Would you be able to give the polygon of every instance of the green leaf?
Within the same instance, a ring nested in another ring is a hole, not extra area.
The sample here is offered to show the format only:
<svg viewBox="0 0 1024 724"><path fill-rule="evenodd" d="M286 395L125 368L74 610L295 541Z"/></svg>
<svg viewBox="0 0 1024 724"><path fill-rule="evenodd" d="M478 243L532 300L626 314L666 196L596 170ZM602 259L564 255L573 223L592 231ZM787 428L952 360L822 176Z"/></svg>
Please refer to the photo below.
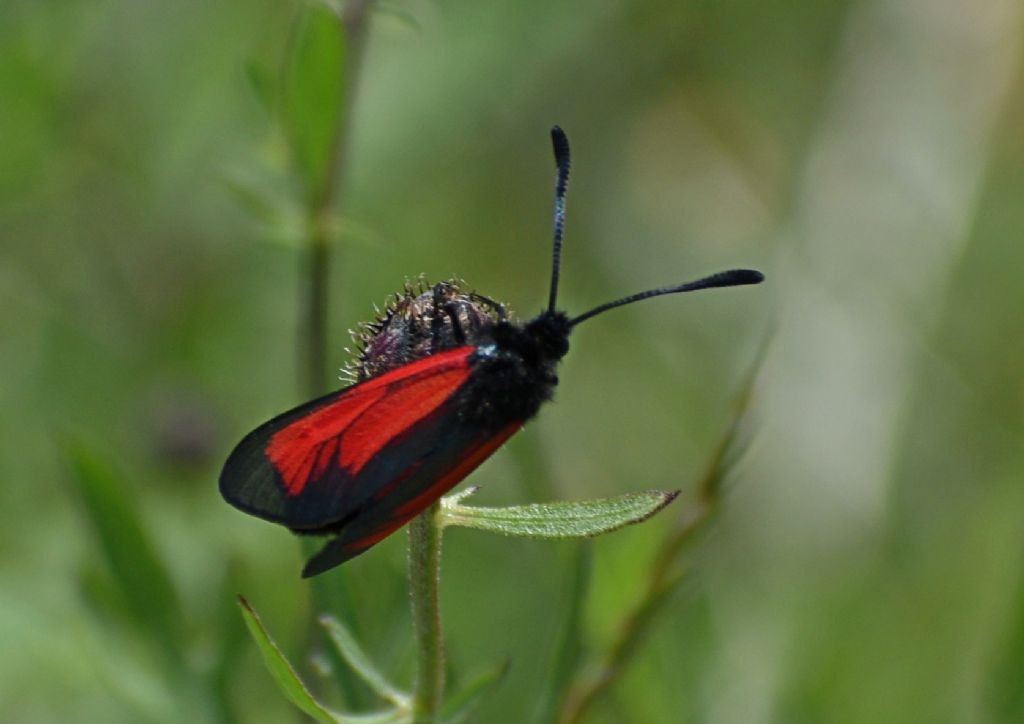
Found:
<svg viewBox="0 0 1024 724"><path fill-rule="evenodd" d="M755 359L741 383L736 394L732 412L706 464L704 472L696 487L696 498L677 520L675 525L663 542L657 554L652 579L666 578L654 588L673 585L666 579L684 576L686 571L676 570L681 566L682 554L720 507L726 482L745 453L750 441L756 384L772 337L766 336Z"/></svg>
<svg viewBox="0 0 1024 724"><path fill-rule="evenodd" d="M442 501L441 525L470 527L506 535L546 539L591 537L645 520L666 506L676 498L678 491L651 490L627 494L613 498L584 501L567 501L498 508L467 506L460 504L458 499L447 498Z"/></svg>
<svg viewBox="0 0 1024 724"><path fill-rule="evenodd" d="M362 649L348 630L340 621L328 615L324 615L319 619L338 651L351 668L365 681L370 688L382 698L391 702L398 708L408 710L410 706L410 697L391 684L376 667L370 658Z"/></svg>
<svg viewBox="0 0 1024 724"><path fill-rule="evenodd" d="M244 620L263 657L264 663L284 695L301 710L318 721L328 724L337 724L344 721L342 716L331 711L316 701L263 626L257 614L245 598L239 594L238 598Z"/></svg>
<svg viewBox="0 0 1024 724"><path fill-rule="evenodd" d="M504 678L511 666L508 660L479 675L446 702L440 716L443 724L459 724L465 721L475 710L482 700L484 696Z"/></svg>
<svg viewBox="0 0 1024 724"><path fill-rule="evenodd" d="M740 384L734 398L732 414L708 462L704 476L698 487L698 495L704 502L717 501L723 492L722 487L736 465L743 457L750 443L752 407L754 401L756 385L773 336L769 333L762 341L755 359Z"/></svg>
<svg viewBox="0 0 1024 724"><path fill-rule="evenodd" d="M163 561L158 557L146 529L127 493L127 485L95 455L78 446L72 446L66 455L84 515L95 532L106 563L118 592L137 626L164 650L172 667L181 669L185 666L182 639L185 630L175 589Z"/></svg>
<svg viewBox="0 0 1024 724"><path fill-rule="evenodd" d="M376 713L353 715L345 715L342 719L342 724L409 724L413 721L410 714L400 711L394 710L390 710Z"/></svg>
<svg viewBox="0 0 1024 724"><path fill-rule="evenodd" d="M244 64L244 73L250 89L264 111L272 112L276 104L276 91L275 74L266 63L254 58Z"/></svg>
<svg viewBox="0 0 1024 724"><path fill-rule="evenodd" d="M313 577L310 581L314 610L331 614L347 622L350 628L358 634L359 628L359 613L353 597L350 569L343 567L338 567L323 575ZM324 654L333 677L339 688L345 706L351 708L359 708L370 705L373 700L371 694L361 683L338 650L336 646L324 647ZM322 541L311 538L304 538L301 542L303 557L307 559L316 553L322 545Z"/></svg>
<svg viewBox="0 0 1024 724"><path fill-rule="evenodd" d="M76 573L79 593L90 612L104 625L124 626L125 622L134 623L134 614L128 607L120 588L113 579L107 567L97 560L84 561Z"/></svg>
<svg viewBox="0 0 1024 724"><path fill-rule="evenodd" d="M239 619L232 600L231 592L239 590L239 584L242 580L241 567L237 560L231 559L227 566L220 583L216 600L216 637L215 660L207 678L213 703L217 712L217 720L223 724L231 724L239 720L234 708L232 694L239 671L242 658L247 650L246 643L246 628Z"/></svg>
<svg viewBox="0 0 1024 724"><path fill-rule="evenodd" d="M721 505L724 485L746 448L749 437L749 421L756 383L770 337L763 343L759 354L740 386L733 412L709 460L703 476L697 487L697 498L693 505L684 511L659 547L642 597L621 620L611 646L597 658L596 674L581 668L576 677L576 684L567 690L559 721L574 722L581 721L597 699L617 682L646 638L657 617L690 571L684 553L703 527L713 516Z"/></svg>
<svg viewBox="0 0 1024 724"><path fill-rule="evenodd" d="M1014 612L1008 621L998 655L987 677L989 693L993 711L999 714L999 721L1024 721L1024 586L1021 586L1015 597L1016 601L1009 610Z"/></svg>
<svg viewBox="0 0 1024 724"><path fill-rule="evenodd" d="M317 198L324 190L330 170L332 151L344 106L346 59L347 53L345 32L337 12L324 4L316 3L304 8L291 38L289 56L286 62L283 93L282 120L295 162L310 198Z"/></svg>

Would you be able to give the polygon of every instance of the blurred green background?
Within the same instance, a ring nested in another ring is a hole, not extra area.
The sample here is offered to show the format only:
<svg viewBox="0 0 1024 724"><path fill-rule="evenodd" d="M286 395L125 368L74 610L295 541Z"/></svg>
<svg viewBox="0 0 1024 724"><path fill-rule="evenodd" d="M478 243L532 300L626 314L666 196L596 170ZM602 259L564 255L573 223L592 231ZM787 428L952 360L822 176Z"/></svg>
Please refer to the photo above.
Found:
<svg viewBox="0 0 1024 724"><path fill-rule="evenodd" d="M562 368L557 401L472 477L484 505L602 496L651 487L682 487L685 496L651 522L598 539L584 621L587 652L600 651L641 589L656 544L681 514L729 414L729 404L768 330L775 330L755 400L756 440L732 477L725 506L638 657L588 722L1024 722L1024 284L1024 149L1021 57L1024 5L1010 0L781 0L398 2L373 14L354 112L342 234L330 268L329 365L342 366L351 328L408 278L460 276L529 317L546 299L552 168L547 130L555 122L567 129L575 152L561 302L570 313L632 291L738 265L764 269L767 285L647 302L582 327ZM304 398L298 345L304 263L283 143L251 82L280 65L295 2L165 2L4 0L0 5L0 715L5 722L294 721L243 630L232 594L244 591L293 661L304 662L313 605L292 535L227 507L216 492L218 466L244 431ZM530 722L550 676L575 548L454 530L446 538L442 603L452 677L464 679L507 658L512 669L477 714L480 722ZM406 683L412 676L402 534L346 566L359 637L392 676ZM143 576L127 601L114 582L149 560L128 532L95 525L117 512L90 506L75 482L82 474L122 485L170 579Z"/></svg>

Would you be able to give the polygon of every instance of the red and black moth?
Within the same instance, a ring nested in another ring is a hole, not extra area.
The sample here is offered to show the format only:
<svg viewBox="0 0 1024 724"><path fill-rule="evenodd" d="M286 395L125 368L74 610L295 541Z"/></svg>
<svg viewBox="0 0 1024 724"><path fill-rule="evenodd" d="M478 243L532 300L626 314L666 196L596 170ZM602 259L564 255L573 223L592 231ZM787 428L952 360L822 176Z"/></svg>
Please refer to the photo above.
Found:
<svg viewBox="0 0 1024 724"><path fill-rule="evenodd" d="M551 133L557 167L552 270L548 308L525 324L509 319L502 305L482 295L462 291L457 282L441 282L417 295L410 291L381 319L365 327L356 383L279 415L248 434L231 453L220 475L220 493L231 504L245 512L286 526L297 534L334 535L303 567L303 578L322 573L362 553L404 525L472 472L551 399L558 380L554 369L569 349L569 335L578 324L608 310L652 297L718 287L758 284L765 277L758 271L743 269L726 271L683 284L657 288L608 302L573 318L556 309L570 154L566 134L556 126Z"/></svg>

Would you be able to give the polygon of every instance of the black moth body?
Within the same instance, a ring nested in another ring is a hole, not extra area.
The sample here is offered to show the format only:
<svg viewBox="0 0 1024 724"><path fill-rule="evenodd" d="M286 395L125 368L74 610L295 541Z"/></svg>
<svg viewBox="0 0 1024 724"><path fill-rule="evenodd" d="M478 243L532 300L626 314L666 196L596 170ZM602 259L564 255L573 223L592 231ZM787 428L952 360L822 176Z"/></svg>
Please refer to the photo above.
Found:
<svg viewBox="0 0 1024 724"><path fill-rule="evenodd" d="M551 399L558 379L554 369L569 349L568 339L571 329L568 317L562 312L545 311L525 324L510 319L505 306L483 295L463 290L461 282L453 279L428 287L421 282L418 293L408 285L376 321L363 325L354 335L360 348L355 373L357 379L366 379L427 356L466 345L475 347L472 375L458 395L457 410L462 421L496 431L517 420L526 421L535 416L543 403Z"/></svg>
<svg viewBox="0 0 1024 724"><path fill-rule="evenodd" d="M569 336L577 325L609 310L654 297L712 288L757 284L765 279L759 271L737 268L681 284L655 288L607 302L571 318L556 308L569 166L569 145L565 134L556 126L551 133L557 167L551 281L547 307L529 322L512 321L504 305L465 288L456 280L406 287L377 319L354 332L359 349L349 373L355 383L278 415L247 434L228 457L220 477L220 492L229 503L248 513L285 526L297 533L334 535L305 565L303 576L317 575L369 549L426 509L489 457L551 398L558 383L556 367L569 350Z"/></svg>

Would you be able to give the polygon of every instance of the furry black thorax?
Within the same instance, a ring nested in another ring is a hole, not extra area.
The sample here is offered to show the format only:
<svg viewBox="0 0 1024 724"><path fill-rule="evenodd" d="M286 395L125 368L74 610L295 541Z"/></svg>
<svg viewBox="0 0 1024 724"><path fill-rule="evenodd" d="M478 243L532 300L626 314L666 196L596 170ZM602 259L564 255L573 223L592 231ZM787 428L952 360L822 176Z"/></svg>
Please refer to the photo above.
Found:
<svg viewBox="0 0 1024 724"><path fill-rule="evenodd" d="M568 339L571 328L567 316L560 312L544 312L524 325L504 320L493 325L488 339L480 340L473 361L473 373L460 399L460 415L468 421L494 429L499 429L515 421L523 422L535 416L542 404L551 399L558 380L555 367L569 349Z"/></svg>

